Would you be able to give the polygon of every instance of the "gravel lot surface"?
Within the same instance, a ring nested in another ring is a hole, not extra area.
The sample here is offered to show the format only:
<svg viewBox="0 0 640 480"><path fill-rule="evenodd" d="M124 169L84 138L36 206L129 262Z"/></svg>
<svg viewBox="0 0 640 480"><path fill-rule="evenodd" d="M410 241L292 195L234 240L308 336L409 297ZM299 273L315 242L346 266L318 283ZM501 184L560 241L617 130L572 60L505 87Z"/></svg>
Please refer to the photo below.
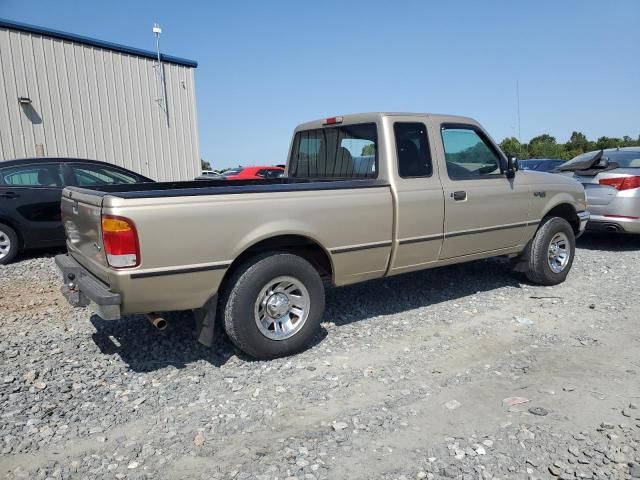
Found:
<svg viewBox="0 0 640 480"><path fill-rule="evenodd" d="M587 236L581 239L573 269L564 285L551 288L532 286L511 272L506 261L497 259L427 271L329 291L323 333L309 350L289 358L260 363L238 355L222 335L211 350L194 342L189 314L175 314L167 331L159 332L140 316L114 322L101 321L87 309L71 309L58 293L59 278L51 256L24 258L0 269L0 475L7 478L156 479L341 479L640 478L640 237Z"/></svg>

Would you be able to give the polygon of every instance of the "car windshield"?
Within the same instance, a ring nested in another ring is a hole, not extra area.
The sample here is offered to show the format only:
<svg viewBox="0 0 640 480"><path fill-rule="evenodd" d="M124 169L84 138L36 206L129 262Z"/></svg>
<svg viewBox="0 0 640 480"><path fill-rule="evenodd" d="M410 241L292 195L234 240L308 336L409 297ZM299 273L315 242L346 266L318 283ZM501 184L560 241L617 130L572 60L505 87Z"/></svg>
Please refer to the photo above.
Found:
<svg viewBox="0 0 640 480"><path fill-rule="evenodd" d="M226 171L221 175L226 177L230 176L233 176L238 174L243 170L241 169L231 169Z"/></svg>

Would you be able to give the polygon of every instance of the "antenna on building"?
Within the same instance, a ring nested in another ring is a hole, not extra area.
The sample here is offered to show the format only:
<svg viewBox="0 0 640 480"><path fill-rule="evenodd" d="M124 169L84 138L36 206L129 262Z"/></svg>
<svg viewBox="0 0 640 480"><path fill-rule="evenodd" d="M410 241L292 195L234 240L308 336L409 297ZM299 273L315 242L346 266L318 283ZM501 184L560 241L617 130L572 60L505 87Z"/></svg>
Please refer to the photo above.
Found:
<svg viewBox="0 0 640 480"><path fill-rule="evenodd" d="M516 91L517 111L518 133L518 140L521 144L521 130L520 109L520 104L519 85L519 81L517 78L516 83Z"/></svg>
<svg viewBox="0 0 640 480"><path fill-rule="evenodd" d="M154 23L152 30L154 35L156 38L156 47L157 59L153 67L156 75L157 85L157 94L158 96L156 100L163 111L167 114L166 97L166 88L164 74L164 68L161 60L160 45L160 37L162 30L158 23Z"/></svg>

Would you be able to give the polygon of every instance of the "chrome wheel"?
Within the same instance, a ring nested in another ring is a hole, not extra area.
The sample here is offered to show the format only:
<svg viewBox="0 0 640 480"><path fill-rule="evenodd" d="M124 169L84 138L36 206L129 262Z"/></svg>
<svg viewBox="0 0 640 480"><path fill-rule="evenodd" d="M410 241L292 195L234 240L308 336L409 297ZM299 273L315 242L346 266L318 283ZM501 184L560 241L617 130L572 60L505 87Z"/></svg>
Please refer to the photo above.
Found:
<svg viewBox="0 0 640 480"><path fill-rule="evenodd" d="M256 324L263 335L272 340L284 340L296 335L304 325L309 314L310 298L308 291L300 281L290 276L280 276L267 283L260 292L255 303L254 314Z"/></svg>
<svg viewBox="0 0 640 480"><path fill-rule="evenodd" d="M11 240L8 234L0 229L0 259L2 259L9 255L9 253L11 250Z"/></svg>
<svg viewBox="0 0 640 480"><path fill-rule="evenodd" d="M562 232L558 232L553 236L548 249L548 264L553 273L558 273L562 272L569 262L571 253L569 240L566 234Z"/></svg>

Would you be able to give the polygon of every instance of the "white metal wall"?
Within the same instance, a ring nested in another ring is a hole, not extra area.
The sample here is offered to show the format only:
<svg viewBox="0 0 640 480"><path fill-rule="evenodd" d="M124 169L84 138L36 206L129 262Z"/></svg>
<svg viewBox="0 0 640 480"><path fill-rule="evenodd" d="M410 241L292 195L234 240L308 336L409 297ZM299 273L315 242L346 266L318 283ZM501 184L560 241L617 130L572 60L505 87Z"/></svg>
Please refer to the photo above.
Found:
<svg viewBox="0 0 640 480"><path fill-rule="evenodd" d="M0 28L0 160L39 156L89 158L116 164L157 180L189 180L200 174L200 158L195 97L194 68L163 62L166 85L167 114L158 103L158 84L151 59L26 32ZM17 97L28 97L33 102L29 105L20 105Z"/></svg>

